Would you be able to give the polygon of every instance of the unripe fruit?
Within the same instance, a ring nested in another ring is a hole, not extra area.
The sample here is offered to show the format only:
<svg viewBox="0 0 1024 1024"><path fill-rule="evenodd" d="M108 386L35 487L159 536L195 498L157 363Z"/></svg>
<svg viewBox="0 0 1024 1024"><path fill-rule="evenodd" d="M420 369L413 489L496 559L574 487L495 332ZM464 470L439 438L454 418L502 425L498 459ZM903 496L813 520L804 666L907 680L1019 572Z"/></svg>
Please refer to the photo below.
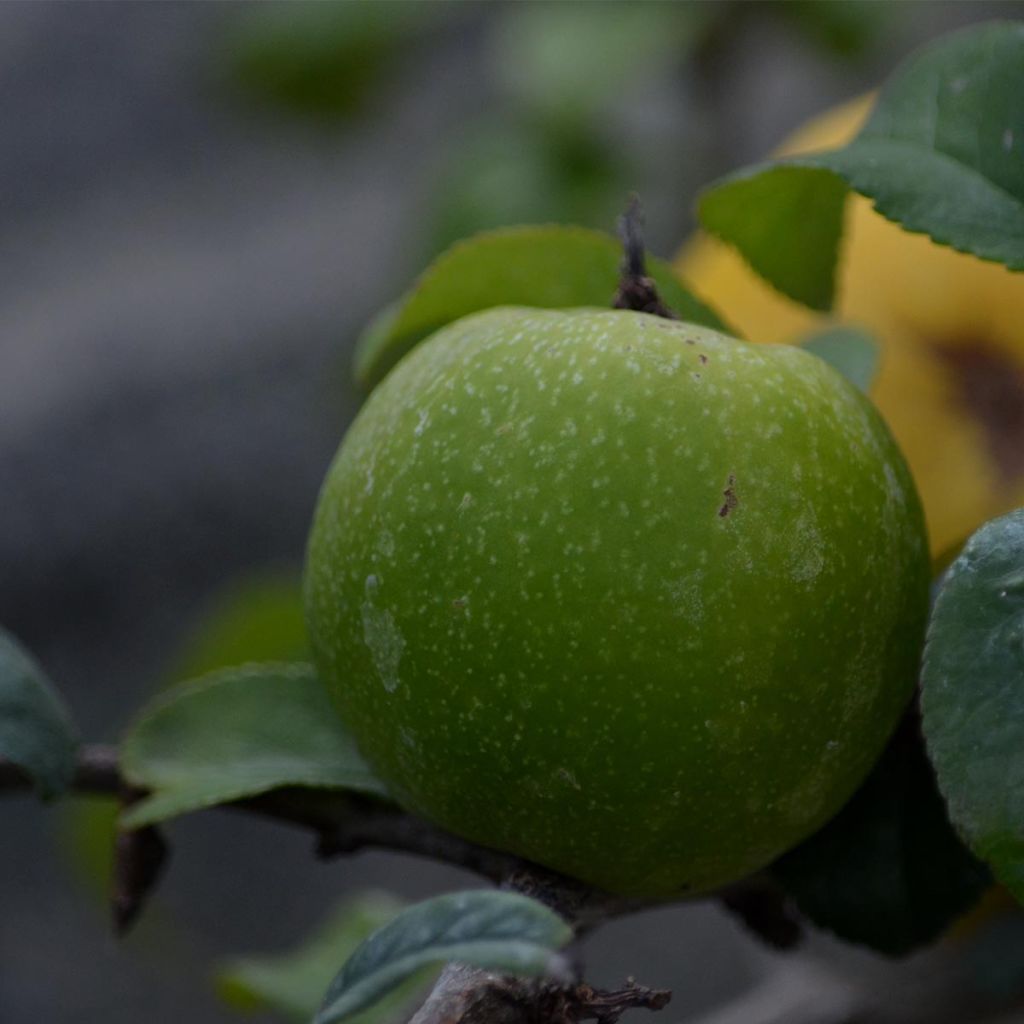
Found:
<svg viewBox="0 0 1024 1024"><path fill-rule="evenodd" d="M809 834L836 812L874 762L914 687L927 601L928 557L919 503L903 460L872 406L825 363L792 347L745 344L705 329L627 311L504 309L474 315L445 328L412 352L374 392L344 441L323 487L309 546L305 602L316 662L364 755L403 804L457 833L625 895L664 897L710 889L751 873Z"/></svg>

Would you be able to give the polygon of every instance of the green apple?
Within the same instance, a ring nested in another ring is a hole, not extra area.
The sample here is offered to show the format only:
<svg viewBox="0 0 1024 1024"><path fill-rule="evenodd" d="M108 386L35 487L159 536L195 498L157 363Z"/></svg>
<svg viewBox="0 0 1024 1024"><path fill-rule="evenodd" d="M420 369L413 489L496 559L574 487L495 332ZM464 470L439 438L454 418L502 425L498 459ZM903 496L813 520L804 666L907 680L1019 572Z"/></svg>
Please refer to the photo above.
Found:
<svg viewBox="0 0 1024 1024"><path fill-rule="evenodd" d="M872 405L822 360L791 347L747 344L699 327L627 311L499 308L458 320L415 348L374 392L337 453L321 493L307 556L306 609L316 663L366 758L404 805L461 835L624 895L665 898L712 889L753 872L824 824L848 798L875 761L914 689L927 607L928 551L919 501L902 457Z"/></svg>

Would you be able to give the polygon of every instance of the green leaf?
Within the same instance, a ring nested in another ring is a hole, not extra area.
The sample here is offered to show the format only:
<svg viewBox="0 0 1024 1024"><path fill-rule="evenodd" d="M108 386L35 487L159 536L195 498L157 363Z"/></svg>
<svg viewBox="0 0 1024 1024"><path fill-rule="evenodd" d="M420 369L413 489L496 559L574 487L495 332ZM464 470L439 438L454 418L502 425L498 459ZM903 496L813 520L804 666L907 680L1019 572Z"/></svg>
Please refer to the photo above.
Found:
<svg viewBox="0 0 1024 1024"><path fill-rule="evenodd" d="M879 212L911 232L924 233L940 244L1024 271L1024 24L996 22L953 33L913 54L888 81L867 124L853 141L839 150L790 157L744 169L712 186L699 200L699 217L708 230L737 247L754 269L782 292L816 309L831 307L844 201L847 187L870 198Z"/></svg>
<svg viewBox="0 0 1024 1024"><path fill-rule="evenodd" d="M372 1005L401 981L428 964L455 960L480 967L523 976L549 976L569 980L568 964L556 951L572 939L572 929L545 905L520 894L483 889L441 896L416 904L374 934L355 951L332 982L313 1024L335 1024Z"/></svg>
<svg viewBox="0 0 1024 1024"><path fill-rule="evenodd" d="M736 247L754 270L783 293L816 309L826 310L832 306L838 246L842 232L843 210L847 189L843 182L832 174L803 167L759 165L717 183L698 198L698 215L704 228Z"/></svg>
<svg viewBox="0 0 1024 1024"><path fill-rule="evenodd" d="M224 1000L236 1008L246 1010L269 1009L299 1021L309 1021L315 1015L325 991L336 972L339 961L351 955L362 941L395 918L404 905L390 894L370 892L345 901L314 935L298 949L281 955L237 958L224 965L217 975L218 991ZM394 1024L407 1018L411 1006L437 971L429 970L426 976L417 972L355 1018L358 1024Z"/></svg>
<svg viewBox="0 0 1024 1024"><path fill-rule="evenodd" d="M76 881L94 898L106 905L110 897L110 887L114 869L115 845L118 832L119 801L113 796L88 796L65 802L61 809L59 820L58 844L60 853L73 873Z"/></svg>
<svg viewBox="0 0 1024 1024"><path fill-rule="evenodd" d="M838 326L825 329L812 335L801 343L802 348L821 358L862 391L868 393L877 374L880 354L879 345L870 332L856 327Z"/></svg>
<svg viewBox="0 0 1024 1024"><path fill-rule="evenodd" d="M938 938L958 917L972 907L991 881L988 871L965 847L951 827L921 740L916 716L908 716L871 774L844 809L819 832L780 859L771 870L803 914L815 924L850 942L864 944L883 954L899 957Z"/></svg>
<svg viewBox="0 0 1024 1024"><path fill-rule="evenodd" d="M309 654L299 575L267 571L235 580L213 600L198 623L184 638L167 675L173 681L193 679L216 670L256 662L291 662L308 660Z"/></svg>
<svg viewBox="0 0 1024 1024"><path fill-rule="evenodd" d="M529 4L506 7L495 28L493 67L503 88L527 106L565 118L607 114L608 105L632 89L642 88L682 63L711 15L702 5L658 4L578 0L565 4Z"/></svg>
<svg viewBox="0 0 1024 1024"><path fill-rule="evenodd" d="M244 16L228 21L229 35L219 52L226 57L227 72L234 85L251 97L296 115L324 120L342 119L357 112L387 73L395 68L416 37L457 7L439 3L378 4L358 2L268 4L242 8Z"/></svg>
<svg viewBox="0 0 1024 1024"><path fill-rule="evenodd" d="M153 792L126 812L121 821L125 827L136 828L194 810L288 786L351 790L386 798L387 792L362 761L311 667L305 665L263 664L221 671L165 692L143 712L124 738L121 748L122 767L128 782Z"/></svg>
<svg viewBox="0 0 1024 1024"><path fill-rule="evenodd" d="M606 134L593 128L588 121L567 124L561 120L549 122L520 117L495 117L493 111L480 121L462 129L458 145L449 149L435 179L428 225L432 252L437 252L478 233L512 225L563 221L582 226L599 228L614 223L636 174L625 155Z"/></svg>
<svg viewBox="0 0 1024 1024"><path fill-rule="evenodd" d="M1024 902L1024 513L1022 509L992 521L976 532L947 572L934 607L928 633L923 680L923 723L929 750L952 819L974 851L992 866L995 876Z"/></svg>
<svg viewBox="0 0 1024 1024"><path fill-rule="evenodd" d="M51 798L63 792L70 783L74 772L79 741L69 712L39 665L9 633L0 628L0 756L16 764L32 778L41 796Z"/></svg>
<svg viewBox="0 0 1024 1024"><path fill-rule="evenodd" d="M843 58L859 58L878 42L884 31L890 28L897 5L879 3L875 0L845 0L841 3L822 3L818 0L789 0L785 3L773 5L773 12L788 20L811 40L827 52Z"/></svg>
<svg viewBox="0 0 1024 1024"><path fill-rule="evenodd" d="M617 289L622 246L610 236L578 227L538 226L495 230L458 243L437 258L405 296L373 321L357 342L354 371L360 384L371 388L419 341L456 319L494 306L515 305L549 308L588 306L609 307ZM647 268L657 284L663 301L683 319L721 330L727 329L716 315L681 286L667 262L650 258Z"/></svg>

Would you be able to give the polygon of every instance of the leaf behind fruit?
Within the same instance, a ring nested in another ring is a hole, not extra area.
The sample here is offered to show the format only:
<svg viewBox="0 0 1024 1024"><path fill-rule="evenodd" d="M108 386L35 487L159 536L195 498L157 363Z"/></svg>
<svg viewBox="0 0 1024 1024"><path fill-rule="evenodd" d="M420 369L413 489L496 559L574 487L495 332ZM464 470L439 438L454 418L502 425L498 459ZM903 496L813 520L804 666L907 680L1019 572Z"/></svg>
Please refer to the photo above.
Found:
<svg viewBox="0 0 1024 1024"><path fill-rule="evenodd" d="M848 942L862 944L889 956L901 956L933 941L976 902L990 882L989 872L965 847L950 824L921 740L916 714L910 714L902 724L872 773L847 805L824 828L776 862L771 871L807 918Z"/></svg>
<svg viewBox="0 0 1024 1024"><path fill-rule="evenodd" d="M418 342L454 320L491 307L513 305L547 308L609 307L618 286L622 246L610 236L584 228L550 225L497 229L457 243L436 259L401 300L379 313L357 341L354 368L356 379L366 388L372 387ZM662 300L683 319L719 330L727 329L718 316L681 286L669 264L654 258L648 260L648 271L657 283Z"/></svg>
<svg viewBox="0 0 1024 1024"><path fill-rule="evenodd" d="M923 722L929 750L952 818L976 853L990 863L995 875L1024 902L1024 508L987 523L973 535L946 574L930 621L923 678Z"/></svg>
<svg viewBox="0 0 1024 1024"><path fill-rule="evenodd" d="M344 789L386 798L388 792L363 762L310 665L299 664L258 664L220 671L165 692L142 713L123 739L121 747L122 768L128 781L152 793L129 809L121 821L128 828L138 828L190 811L255 795L284 786Z"/></svg>
<svg viewBox="0 0 1024 1024"><path fill-rule="evenodd" d="M846 194L849 188L870 198L878 212L911 232L924 233L940 244L1024 271L1024 58L1024 23L996 22L953 33L911 55L886 83L870 119L852 142L837 150L788 157L744 169L711 186L699 199L699 218L709 231L738 248L753 269L788 296L816 309L828 309L833 301L836 263Z"/></svg>
<svg viewBox="0 0 1024 1024"><path fill-rule="evenodd" d="M46 798L57 796L67 788L74 772L79 739L68 710L39 665L9 633L0 628L0 756L16 764L32 778L40 794Z"/></svg>
<svg viewBox="0 0 1024 1024"><path fill-rule="evenodd" d="M824 360L864 393L869 393L879 368L880 347L871 333L861 328L845 326L834 326L816 333L802 341L800 347Z"/></svg>

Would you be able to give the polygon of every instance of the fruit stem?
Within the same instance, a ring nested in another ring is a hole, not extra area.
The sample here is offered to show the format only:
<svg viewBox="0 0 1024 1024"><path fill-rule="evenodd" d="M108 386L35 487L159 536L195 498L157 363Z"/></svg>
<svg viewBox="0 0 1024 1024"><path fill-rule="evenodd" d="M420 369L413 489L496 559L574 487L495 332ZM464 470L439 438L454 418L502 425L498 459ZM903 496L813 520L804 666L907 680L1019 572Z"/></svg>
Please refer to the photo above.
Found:
<svg viewBox="0 0 1024 1024"><path fill-rule="evenodd" d="M642 230L644 217L640 198L634 193L630 198L625 212L619 219L619 233L623 243L623 256L619 286L612 303L613 308L637 311L675 320L679 317L662 302L653 279L646 274L646 257Z"/></svg>

